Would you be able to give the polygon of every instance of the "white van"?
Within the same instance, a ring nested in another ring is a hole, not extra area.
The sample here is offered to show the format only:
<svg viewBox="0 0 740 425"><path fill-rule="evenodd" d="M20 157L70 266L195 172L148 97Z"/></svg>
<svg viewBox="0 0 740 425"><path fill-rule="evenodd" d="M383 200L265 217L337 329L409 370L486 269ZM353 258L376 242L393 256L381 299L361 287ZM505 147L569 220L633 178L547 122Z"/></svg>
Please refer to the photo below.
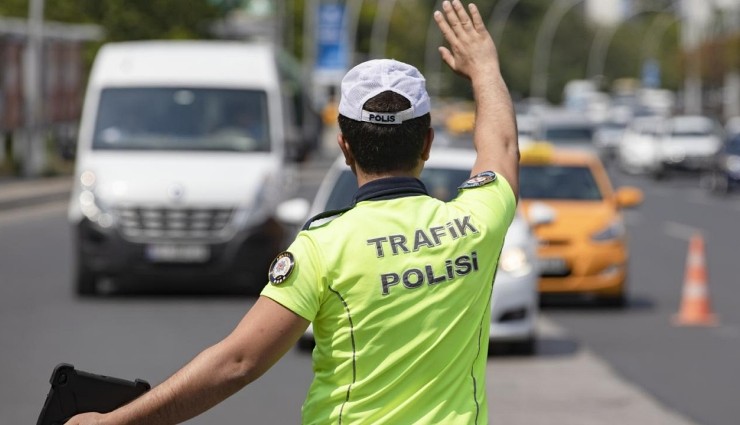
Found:
<svg viewBox="0 0 740 425"><path fill-rule="evenodd" d="M285 158L290 134L299 132L291 120L294 93L284 93L277 52L269 45L221 41L144 41L107 44L98 52L90 76L80 125L74 186L68 214L76 244L76 290L81 295L97 293L100 277L151 277L177 286L192 280L211 286L241 285L255 293L266 283L268 264L283 245L283 230L273 217L276 206L282 199L289 167Z"/></svg>

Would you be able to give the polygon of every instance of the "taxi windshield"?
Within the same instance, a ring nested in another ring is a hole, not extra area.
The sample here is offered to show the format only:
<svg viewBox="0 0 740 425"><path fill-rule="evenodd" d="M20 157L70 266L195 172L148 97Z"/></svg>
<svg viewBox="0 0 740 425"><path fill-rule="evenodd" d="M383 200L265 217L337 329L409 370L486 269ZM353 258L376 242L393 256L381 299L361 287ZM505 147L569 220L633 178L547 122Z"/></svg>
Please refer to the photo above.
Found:
<svg viewBox="0 0 740 425"><path fill-rule="evenodd" d="M597 201L603 198L595 179L590 169L585 166L568 166L544 164L546 165L520 165L520 196L524 199L543 199L566 200Z"/></svg>
<svg viewBox="0 0 740 425"><path fill-rule="evenodd" d="M468 179L471 171L462 169L442 168L435 168L427 167L422 172L421 179L426 187L429 194L434 197L446 202L451 200L458 195L458 187ZM334 210L343 208L351 205L352 199L357 189L357 181L355 175L349 170L345 170L340 175L328 199L325 210Z"/></svg>
<svg viewBox="0 0 740 425"><path fill-rule="evenodd" d="M105 88L101 94L93 141L93 149L106 150L143 150L265 152L270 151L270 140L267 109L266 92L259 90L203 88L152 87Z"/></svg>

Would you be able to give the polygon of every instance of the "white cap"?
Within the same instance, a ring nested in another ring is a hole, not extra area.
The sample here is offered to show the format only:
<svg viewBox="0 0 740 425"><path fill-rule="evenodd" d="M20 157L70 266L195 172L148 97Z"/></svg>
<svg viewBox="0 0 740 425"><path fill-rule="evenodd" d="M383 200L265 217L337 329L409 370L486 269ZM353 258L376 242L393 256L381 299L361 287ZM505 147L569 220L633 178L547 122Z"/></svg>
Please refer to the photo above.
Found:
<svg viewBox="0 0 740 425"><path fill-rule="evenodd" d="M389 59L377 59L361 63L350 70L343 79L341 85L341 97L338 109L339 114L351 119L379 124L400 124L404 121L419 117L430 112L430 100L425 87L425 80L421 73L414 67L405 63ZM364 105L368 100L385 91L391 91L399 94L409 100L411 107L403 111L395 112L370 112L363 109Z"/></svg>

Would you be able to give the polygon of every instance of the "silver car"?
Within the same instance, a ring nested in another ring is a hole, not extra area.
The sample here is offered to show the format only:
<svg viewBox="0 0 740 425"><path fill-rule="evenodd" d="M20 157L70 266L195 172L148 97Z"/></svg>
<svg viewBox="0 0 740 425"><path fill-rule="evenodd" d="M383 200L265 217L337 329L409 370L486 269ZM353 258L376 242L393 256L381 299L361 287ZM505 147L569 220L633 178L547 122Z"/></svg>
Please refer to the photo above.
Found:
<svg viewBox="0 0 740 425"><path fill-rule="evenodd" d="M496 276L491 307L490 342L493 349L499 352L499 343L503 350L520 354L533 354L536 347L536 319L539 311L538 284L538 265L536 257L537 241L527 221L518 212L507 233ZM284 220L295 223L324 211L342 208L349 205L357 188L357 180L341 157L335 161L325 177L312 203L298 199L289 200L279 207L278 215ZM435 148L425 166L421 178L431 196L447 201L457 196L457 187L468 178L475 159L475 153L472 149ZM309 348L313 343L312 329L310 325L299 345Z"/></svg>

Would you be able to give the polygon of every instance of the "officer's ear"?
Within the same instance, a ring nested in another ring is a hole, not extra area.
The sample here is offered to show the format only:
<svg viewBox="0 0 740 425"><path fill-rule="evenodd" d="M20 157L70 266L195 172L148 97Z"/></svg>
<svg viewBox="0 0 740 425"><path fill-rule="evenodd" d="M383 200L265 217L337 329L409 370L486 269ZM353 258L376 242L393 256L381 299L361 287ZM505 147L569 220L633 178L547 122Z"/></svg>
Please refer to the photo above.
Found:
<svg viewBox="0 0 740 425"><path fill-rule="evenodd" d="M434 130L430 127L427 132L424 139L424 144L422 152L422 160L427 161L429 158L431 149L434 136Z"/></svg>
<svg viewBox="0 0 740 425"><path fill-rule="evenodd" d="M352 153L348 143L344 138L342 133L337 134L337 142L344 156L346 165L347 165L354 169L354 165L355 161Z"/></svg>

